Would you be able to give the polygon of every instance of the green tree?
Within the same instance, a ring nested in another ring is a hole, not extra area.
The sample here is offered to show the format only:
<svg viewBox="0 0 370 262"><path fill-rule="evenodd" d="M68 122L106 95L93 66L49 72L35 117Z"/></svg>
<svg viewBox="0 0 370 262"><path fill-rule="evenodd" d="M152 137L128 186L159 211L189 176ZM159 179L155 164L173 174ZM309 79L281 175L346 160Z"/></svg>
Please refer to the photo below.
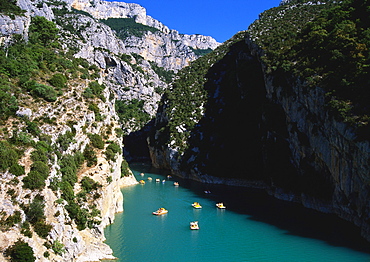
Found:
<svg viewBox="0 0 370 262"><path fill-rule="evenodd" d="M31 23L29 30L29 41L34 44L40 44L44 46L49 46L53 41L57 39L58 30L56 26L53 22L49 21L44 17L38 16L36 16L32 18Z"/></svg>

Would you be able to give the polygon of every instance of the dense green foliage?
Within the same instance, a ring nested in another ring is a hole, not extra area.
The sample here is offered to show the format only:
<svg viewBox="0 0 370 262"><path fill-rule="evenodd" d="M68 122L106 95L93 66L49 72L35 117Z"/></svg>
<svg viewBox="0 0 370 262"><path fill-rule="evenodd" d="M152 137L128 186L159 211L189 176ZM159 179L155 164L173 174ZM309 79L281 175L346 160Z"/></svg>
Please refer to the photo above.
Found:
<svg viewBox="0 0 370 262"><path fill-rule="evenodd" d="M190 47L193 52L197 55L199 56L203 56L207 54L212 52L213 50L209 48L207 49L197 49Z"/></svg>
<svg viewBox="0 0 370 262"><path fill-rule="evenodd" d="M45 181L47 178L49 174L49 169L48 165L41 161L36 161L32 164L30 172L27 175L27 176L23 178L24 187L26 188L33 189L42 189L45 185Z"/></svg>
<svg viewBox="0 0 370 262"><path fill-rule="evenodd" d="M39 44L45 47L46 47L52 44L57 45L57 44L58 43L54 41L56 40L58 35L58 31L59 31L53 22L49 21L44 17L38 16L34 16L36 17L33 17L31 22L32 22L29 29L29 41L33 44Z"/></svg>
<svg viewBox="0 0 370 262"><path fill-rule="evenodd" d="M26 243L21 240L18 240L14 245L7 249L6 253L9 257L10 256L12 262L32 262L36 260L34 253L31 247Z"/></svg>
<svg viewBox="0 0 370 262"><path fill-rule="evenodd" d="M117 153L121 154L122 152L122 151L119 145L115 143L112 143L108 145L105 152L106 158L109 160L113 160L111 161L115 160L115 157Z"/></svg>
<svg viewBox="0 0 370 262"><path fill-rule="evenodd" d="M18 161L19 155L15 147L5 141L0 141L0 171L4 171L3 172L7 170L14 165L18 164Z"/></svg>
<svg viewBox="0 0 370 262"><path fill-rule="evenodd" d="M363 138L368 137L370 109L368 105L369 97L368 85L369 87L370 45L370 33L369 29L370 23L369 1L365 0L356 1L352 0L347 0L335 5L329 0L327 4L309 3L303 1L294 8L290 4L266 11L261 18L252 25L250 30L251 36L265 51L264 61L277 80L287 78L292 75L297 76L309 87L318 86L324 88L327 93L328 108L340 119L356 127ZM274 84L285 85L281 81Z"/></svg>
<svg viewBox="0 0 370 262"><path fill-rule="evenodd" d="M115 106L117 114L118 114L121 124L127 123L131 121L132 122L138 127L142 126L150 120L150 115L144 111L144 100L133 99L131 100L126 100L128 101L120 100L116 100Z"/></svg>
<svg viewBox="0 0 370 262"><path fill-rule="evenodd" d="M89 98L94 98L95 96L99 98L103 101L105 102L105 97L104 99L103 93L102 93L105 88L105 86L104 85L100 85L97 81L94 81L89 83L88 88L85 89L84 94L83 92L84 97Z"/></svg>
<svg viewBox="0 0 370 262"><path fill-rule="evenodd" d="M144 34L149 31L153 33L159 31L158 29L138 23L136 23L134 18L109 18L105 20L101 20L101 23L102 22L110 27L114 30L116 31L118 37L124 40L125 39L131 36L141 37Z"/></svg>
<svg viewBox="0 0 370 262"><path fill-rule="evenodd" d="M159 66L154 62L149 61L149 64L150 62L152 68L155 72L160 78L163 81L167 83L170 83L172 81L175 74L173 70L167 70L162 67Z"/></svg>
<svg viewBox="0 0 370 262"><path fill-rule="evenodd" d="M0 13L7 15L14 19L14 15L22 15L26 12L16 5L17 1L18 0L0 0Z"/></svg>
<svg viewBox="0 0 370 262"><path fill-rule="evenodd" d="M94 147L99 149L103 149L105 144L105 142L103 141L101 136L97 134L88 134L88 136L90 140L90 144Z"/></svg>

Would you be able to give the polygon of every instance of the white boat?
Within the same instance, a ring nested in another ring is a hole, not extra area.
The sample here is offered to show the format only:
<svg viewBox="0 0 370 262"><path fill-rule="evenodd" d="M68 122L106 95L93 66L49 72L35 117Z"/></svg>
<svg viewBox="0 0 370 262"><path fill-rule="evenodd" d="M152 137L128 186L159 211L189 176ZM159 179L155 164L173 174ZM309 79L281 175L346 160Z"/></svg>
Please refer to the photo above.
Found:
<svg viewBox="0 0 370 262"><path fill-rule="evenodd" d="M162 183L165 183L166 181L167 180L162 180Z"/></svg>
<svg viewBox="0 0 370 262"><path fill-rule="evenodd" d="M160 182L160 179L158 178L154 181L159 182Z"/></svg>
<svg viewBox="0 0 370 262"><path fill-rule="evenodd" d="M174 182L174 186L179 186L179 183L178 182Z"/></svg>
<svg viewBox="0 0 370 262"><path fill-rule="evenodd" d="M199 228L198 221L193 221L195 222L190 222L190 229L193 230L198 230Z"/></svg>
<svg viewBox="0 0 370 262"><path fill-rule="evenodd" d="M144 173L140 173L141 176L144 176Z"/></svg>
<svg viewBox="0 0 370 262"><path fill-rule="evenodd" d="M152 181L152 177L150 177L146 178L150 181Z"/></svg>
<svg viewBox="0 0 370 262"><path fill-rule="evenodd" d="M217 203L216 206L220 209L226 209L226 206L221 202L222 203Z"/></svg>

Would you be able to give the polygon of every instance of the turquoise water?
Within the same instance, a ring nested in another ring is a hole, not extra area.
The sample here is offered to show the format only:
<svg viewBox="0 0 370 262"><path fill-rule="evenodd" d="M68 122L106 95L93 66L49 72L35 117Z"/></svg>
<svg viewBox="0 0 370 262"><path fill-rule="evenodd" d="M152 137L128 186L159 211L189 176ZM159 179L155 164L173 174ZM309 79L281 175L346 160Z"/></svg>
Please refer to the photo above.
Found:
<svg viewBox="0 0 370 262"><path fill-rule="evenodd" d="M111 246L118 261L140 262L145 261L179 262L184 261L220 261L224 262L249 261L269 261L273 262L306 261L332 261L341 262L370 261L370 254L367 249L369 244L364 242L359 236L358 230L350 225L333 217L321 214L314 211L302 208L297 205L276 200L261 192L244 188L220 186L208 186L190 181L185 181L173 178L168 180L164 184L155 182L155 178L166 179L166 174L143 165L133 165L132 168L138 180L144 179L147 184L128 187L123 189L124 199L124 213L117 214L114 223L106 228L105 233L107 239L106 243ZM169 210L168 214L161 216L155 216L151 213L160 207L164 207ZM189 229L189 222L194 220L199 221L200 230L196 231ZM220 211L214 204L222 200L228 208ZM195 209L190 205L196 201L201 203L203 209ZM179 187L172 186L175 180L181 182ZM147 179L148 175L154 179L150 183ZM205 194L203 190L210 190L212 194ZM144 177L139 176L141 172L145 173Z"/></svg>

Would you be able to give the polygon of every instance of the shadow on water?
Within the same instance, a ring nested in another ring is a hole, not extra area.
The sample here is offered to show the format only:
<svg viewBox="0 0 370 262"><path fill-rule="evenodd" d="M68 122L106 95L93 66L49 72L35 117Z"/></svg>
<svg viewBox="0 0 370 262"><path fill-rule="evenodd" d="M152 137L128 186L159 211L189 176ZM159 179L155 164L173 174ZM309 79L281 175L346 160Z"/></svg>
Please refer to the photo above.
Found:
<svg viewBox="0 0 370 262"><path fill-rule="evenodd" d="M272 225L287 232L285 234L321 240L332 246L339 247L346 247L358 251L366 253L370 253L370 243L361 237L359 228L348 222L341 219L334 215L321 213L311 209L305 208L299 204L276 199L262 190L231 186L209 184L205 184L190 180L174 177L172 181L178 181L182 187L190 190L199 196L215 202L224 202L228 210L241 214L248 215L248 219L250 219ZM135 170L146 173L148 172L163 175L169 174L169 171L157 169L148 164L129 164ZM209 190L212 193L204 193Z"/></svg>

